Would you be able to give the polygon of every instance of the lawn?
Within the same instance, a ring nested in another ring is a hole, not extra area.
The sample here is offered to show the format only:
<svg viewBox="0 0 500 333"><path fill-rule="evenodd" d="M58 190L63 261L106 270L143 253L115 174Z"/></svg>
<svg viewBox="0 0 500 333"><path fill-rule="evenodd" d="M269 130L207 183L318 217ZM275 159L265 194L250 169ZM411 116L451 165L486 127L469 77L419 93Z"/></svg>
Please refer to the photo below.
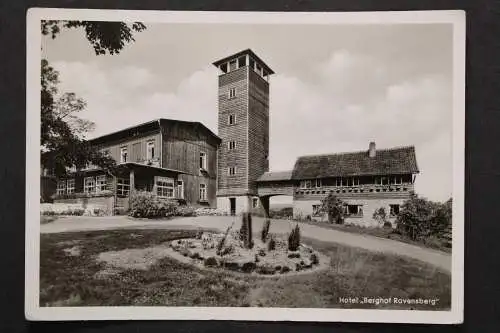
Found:
<svg viewBox="0 0 500 333"><path fill-rule="evenodd" d="M306 275L264 278L228 272L199 269L167 257L152 261L148 269L137 269L111 270L96 259L102 252L150 248L174 239L195 236L196 231L170 230L126 230L82 232L41 235L40 266L40 306L114 306L118 305L207 306L246 306L332 308L385 308L435 310L449 310L451 301L451 281L449 273L419 261L396 256L373 252L332 243L324 243L309 239L302 240L331 258L330 267L326 270ZM339 303L339 297L365 297L438 298L436 305L407 305L390 303L385 305Z"/></svg>

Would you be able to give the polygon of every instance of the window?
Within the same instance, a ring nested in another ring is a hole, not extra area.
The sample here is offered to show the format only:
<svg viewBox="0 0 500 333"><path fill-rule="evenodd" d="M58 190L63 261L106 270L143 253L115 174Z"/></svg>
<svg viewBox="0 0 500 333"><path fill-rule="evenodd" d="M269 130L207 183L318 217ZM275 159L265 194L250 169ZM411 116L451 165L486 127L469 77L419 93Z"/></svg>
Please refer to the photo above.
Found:
<svg viewBox="0 0 500 333"><path fill-rule="evenodd" d="M59 195L65 194L66 190L66 181L64 180L62 180L57 182L57 186L56 193Z"/></svg>
<svg viewBox="0 0 500 333"><path fill-rule="evenodd" d="M404 177L400 176L395 176L391 177L391 184L395 184L398 185L402 184L403 180L401 179Z"/></svg>
<svg viewBox="0 0 500 333"><path fill-rule="evenodd" d="M343 186L343 179L340 177L339 177L335 179L335 185L338 186Z"/></svg>
<svg viewBox="0 0 500 333"><path fill-rule="evenodd" d="M148 142L147 143L147 159L150 160L155 158L155 143L154 141L150 141Z"/></svg>
<svg viewBox="0 0 500 333"><path fill-rule="evenodd" d="M177 192L178 198L183 199L184 199L184 190L183 181L179 180L177 182Z"/></svg>
<svg viewBox="0 0 500 333"><path fill-rule="evenodd" d="M262 75L262 67L258 64L256 64L255 69L256 72Z"/></svg>
<svg viewBox="0 0 500 333"><path fill-rule="evenodd" d="M200 152L199 159L199 165L200 169L206 170L207 168L207 156L205 152Z"/></svg>
<svg viewBox="0 0 500 333"><path fill-rule="evenodd" d="M238 67L240 68L246 66L246 56L245 56L238 58Z"/></svg>
<svg viewBox="0 0 500 333"><path fill-rule="evenodd" d="M389 183L389 178L385 176L381 177L376 177L375 180L375 184L380 185L388 185Z"/></svg>
<svg viewBox="0 0 500 333"><path fill-rule="evenodd" d="M258 208L259 206L259 199L257 198L252 198L252 207L254 208Z"/></svg>
<svg viewBox="0 0 500 333"><path fill-rule="evenodd" d="M105 175L101 175L96 177L96 192L100 192L106 190L106 177Z"/></svg>
<svg viewBox="0 0 500 333"><path fill-rule="evenodd" d="M228 174L231 175L235 175L235 167L229 167L228 170Z"/></svg>
<svg viewBox="0 0 500 333"><path fill-rule="evenodd" d="M235 124L235 116L234 114L230 114L228 117L228 124L231 125Z"/></svg>
<svg viewBox="0 0 500 333"><path fill-rule="evenodd" d="M235 98L236 94L236 88L230 88L228 94L228 96L231 100L231 98Z"/></svg>
<svg viewBox="0 0 500 333"><path fill-rule="evenodd" d="M174 198L174 180L170 178L162 177L156 177L156 181L155 183L157 196L163 198Z"/></svg>
<svg viewBox="0 0 500 333"><path fill-rule="evenodd" d="M71 194L75 192L75 179L68 179L67 182L67 188L66 190L68 194Z"/></svg>
<svg viewBox="0 0 500 333"><path fill-rule="evenodd" d="M347 205L346 208L346 214L350 216L362 216L363 214L363 212L362 205Z"/></svg>
<svg viewBox="0 0 500 333"><path fill-rule="evenodd" d="M206 185L207 184L200 184L199 187L199 195L200 201L205 201L207 200Z"/></svg>
<svg viewBox="0 0 500 333"><path fill-rule="evenodd" d="M233 71L237 69L237 64L236 60L233 60L229 62L229 71Z"/></svg>
<svg viewBox="0 0 500 333"><path fill-rule="evenodd" d="M315 182L315 187L318 188L322 187L322 184L321 179L316 179Z"/></svg>
<svg viewBox="0 0 500 333"><path fill-rule="evenodd" d="M397 216L399 214L400 210L400 205L398 204L393 204L389 205L390 207L390 216Z"/></svg>
<svg viewBox="0 0 500 333"><path fill-rule="evenodd" d="M234 150L235 148L235 141L229 141L228 144L228 149L230 150Z"/></svg>
<svg viewBox="0 0 500 333"><path fill-rule="evenodd" d="M130 187L130 181L129 179L121 178L117 178L117 195L121 197L125 197L129 195Z"/></svg>
<svg viewBox="0 0 500 333"><path fill-rule="evenodd" d="M225 73L227 73L227 67L228 69L227 63L222 64L220 65L220 69Z"/></svg>
<svg viewBox="0 0 500 333"><path fill-rule="evenodd" d="M307 189L312 188L311 180L302 180L300 183L300 187L303 189Z"/></svg>
<svg viewBox="0 0 500 333"><path fill-rule="evenodd" d="M127 147L122 147L120 151L120 163L126 163L127 161L128 154L128 150Z"/></svg>
<svg viewBox="0 0 500 333"><path fill-rule="evenodd" d="M320 209L321 209L321 205L317 204L316 205L312 205L313 212L312 213L313 216L319 216L321 214Z"/></svg>
<svg viewBox="0 0 500 333"><path fill-rule="evenodd" d="M96 184L95 179L94 177L85 177L84 180L84 192L87 193L94 193L96 188Z"/></svg>

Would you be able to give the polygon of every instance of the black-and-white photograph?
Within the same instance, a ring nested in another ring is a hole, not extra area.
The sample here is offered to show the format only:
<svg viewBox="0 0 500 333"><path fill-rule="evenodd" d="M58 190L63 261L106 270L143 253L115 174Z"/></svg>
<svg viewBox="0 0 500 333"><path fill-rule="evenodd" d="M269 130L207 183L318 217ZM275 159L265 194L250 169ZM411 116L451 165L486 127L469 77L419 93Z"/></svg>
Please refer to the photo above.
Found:
<svg viewBox="0 0 500 333"><path fill-rule="evenodd" d="M460 11L388 13L249 13L94 11L35 9L28 12L28 112L27 239L26 314L34 320L117 319L215 319L461 323L462 319L463 242L464 16Z"/></svg>

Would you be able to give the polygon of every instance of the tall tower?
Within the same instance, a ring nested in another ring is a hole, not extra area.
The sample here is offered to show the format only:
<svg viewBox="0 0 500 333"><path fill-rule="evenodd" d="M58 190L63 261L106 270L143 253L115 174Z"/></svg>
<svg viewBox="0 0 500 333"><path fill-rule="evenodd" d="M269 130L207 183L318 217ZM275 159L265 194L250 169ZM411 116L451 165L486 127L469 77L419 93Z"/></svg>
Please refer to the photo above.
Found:
<svg viewBox="0 0 500 333"><path fill-rule="evenodd" d="M250 210L257 193L255 180L269 169L269 76L275 73L255 53L247 49L212 63L220 70L218 89L218 134L222 141L218 154L217 201L218 209L234 214Z"/></svg>

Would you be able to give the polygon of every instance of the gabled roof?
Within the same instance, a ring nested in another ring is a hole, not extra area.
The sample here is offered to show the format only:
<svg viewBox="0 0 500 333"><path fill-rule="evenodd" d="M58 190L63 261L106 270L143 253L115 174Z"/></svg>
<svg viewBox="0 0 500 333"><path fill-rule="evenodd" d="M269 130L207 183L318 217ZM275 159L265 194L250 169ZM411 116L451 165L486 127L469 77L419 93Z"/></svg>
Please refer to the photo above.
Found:
<svg viewBox="0 0 500 333"><path fill-rule="evenodd" d="M276 181L284 181L291 180L292 175L292 171L288 171L284 171L266 172L257 179L257 182Z"/></svg>
<svg viewBox="0 0 500 333"><path fill-rule="evenodd" d="M403 174L411 174L419 172L417 164L414 146L387 149L377 149L374 157L370 157L368 150L364 151L332 154L325 155L303 156L298 158L295 164L292 174L292 180L332 177L372 175Z"/></svg>
<svg viewBox="0 0 500 333"><path fill-rule="evenodd" d="M174 123L185 124L189 125L198 130L204 131L219 142L222 140L203 124L200 122L186 121L171 119L163 118L159 118L154 120L143 123L129 127L113 132L90 139L89 138L89 142L93 144L99 144L104 143L110 141L118 140L132 136L136 135L138 133L145 133L155 131L159 131L161 123L169 122Z"/></svg>

